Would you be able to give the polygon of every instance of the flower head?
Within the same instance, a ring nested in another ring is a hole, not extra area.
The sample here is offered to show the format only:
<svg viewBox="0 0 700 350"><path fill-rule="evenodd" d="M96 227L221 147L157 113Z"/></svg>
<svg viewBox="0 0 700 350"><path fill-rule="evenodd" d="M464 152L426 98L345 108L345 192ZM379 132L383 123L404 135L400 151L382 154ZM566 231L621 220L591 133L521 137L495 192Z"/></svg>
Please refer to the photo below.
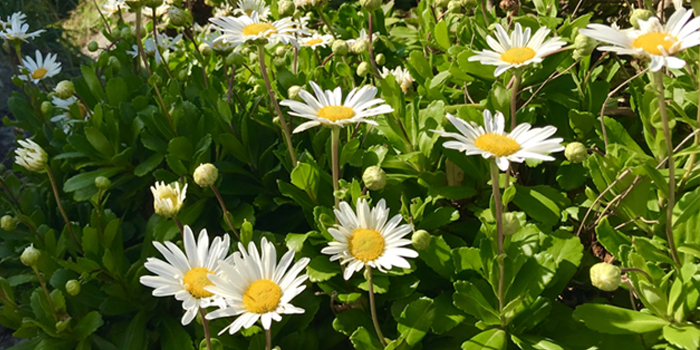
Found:
<svg viewBox="0 0 700 350"><path fill-rule="evenodd" d="M610 292L615 290L621 285L621 269L617 266L605 262L601 262L592 266L589 271L592 285L601 290Z"/></svg>
<svg viewBox="0 0 700 350"><path fill-rule="evenodd" d="M493 74L497 77L506 71L511 68L517 68L536 63L542 62L543 58L553 53L565 45L565 42L561 41L559 37L554 37L544 41L551 30L544 27L539 28L531 37L531 29L526 27L523 31L521 24L516 23L513 32L509 35L500 24L496 24L495 39L489 35L486 39L488 44L492 50L484 50L473 56L469 57L468 61L479 61L485 65L493 65L498 66Z"/></svg>
<svg viewBox="0 0 700 350"><path fill-rule="evenodd" d="M223 299L204 289L212 284L208 276L219 273L218 261L226 259L231 241L227 233L222 237L215 237L210 245L206 229L201 230L196 243L190 226L184 226L184 244L185 252L171 242L153 242L156 249L162 254L166 261L156 258L148 258L144 266L148 270L158 275L156 276L142 276L140 280L141 284L153 288L152 296L159 297L174 296L178 301L182 301L182 307L186 311L181 320L183 325L187 325L193 320L200 308L205 308L213 305L224 307Z"/></svg>
<svg viewBox="0 0 700 350"><path fill-rule="evenodd" d="M106 13L113 14L119 12L119 11L125 4L125 0L107 0L107 2L103 5L103 9L108 12Z"/></svg>
<svg viewBox="0 0 700 350"><path fill-rule="evenodd" d="M214 24L213 28L224 33L217 39L228 42L235 46L248 42L264 41L275 44L281 42L285 44L299 45L294 34L304 34L304 31L300 28L300 24L296 22L290 17L283 18L277 21L271 22L264 21L257 12L253 12L251 16L244 15L239 17L224 17L210 18L210 22Z"/></svg>
<svg viewBox="0 0 700 350"><path fill-rule="evenodd" d="M180 184L176 182L167 186L164 182L156 182L154 186L151 187L151 191L154 197L154 209L156 213L164 217L169 218L174 217L180 210L186 197L187 183L181 190Z"/></svg>
<svg viewBox="0 0 700 350"><path fill-rule="evenodd" d="M279 104L291 108L290 115L302 117L311 120L298 126L293 132L297 133L318 125L333 126L341 127L348 124L354 124L361 121L373 125L378 125L375 121L366 119L368 117L394 112L392 108L381 99L375 98L377 91L376 87L368 86L353 89L347 96L343 103L341 90L339 86L334 91L328 90L324 91L314 82L310 82L316 97L304 90L299 91L299 95L305 103L292 100L284 100Z"/></svg>
<svg viewBox="0 0 700 350"><path fill-rule="evenodd" d="M349 280L354 272L359 271L366 265L384 272L395 266L403 268L410 268L410 263L404 258L416 258L418 255L417 251L403 247L411 244L411 240L402 238L412 232L412 226L408 224L399 225L403 219L399 213L389 220L389 210L386 206L384 199L380 200L375 208L370 209L366 200L362 199L356 203L356 214L347 202L340 202L340 207L334 211L339 224L327 231L335 238L336 242L329 242L327 247L323 248L321 253L331 255L330 261L340 260L341 265L347 265L344 272L344 279Z"/></svg>
<svg viewBox="0 0 700 350"><path fill-rule="evenodd" d="M522 123L509 133L504 132L505 118L501 112L497 112L494 119L490 111L483 110L484 126L480 126L473 122L469 123L448 113L446 118L457 128L458 133L439 131L434 131L445 137L450 137L456 140L444 142L443 147L460 151L468 155L480 155L487 159L494 158L497 165L503 172L507 169L510 161L521 163L527 159L533 159L545 161L551 161L555 159L547 153L563 151L565 147L561 146L562 138L546 139L555 133L557 129L553 126L547 126L543 128L533 128L527 123Z"/></svg>
<svg viewBox="0 0 700 350"><path fill-rule="evenodd" d="M231 51L234 47L232 44L223 40L219 40L222 34L218 31L217 31L206 34L202 40L205 44L213 50L219 52L226 52Z"/></svg>
<svg viewBox="0 0 700 350"><path fill-rule="evenodd" d="M13 42L28 42L28 40L39 36L45 30L38 30L33 32L29 32L29 24L25 23L26 15L20 12L18 12L7 18L9 20L3 25L3 29L0 33L0 38Z"/></svg>
<svg viewBox="0 0 700 350"><path fill-rule="evenodd" d="M182 34L178 34L177 36L173 37L163 34L158 33L155 42L152 36L144 41L144 51L146 54L154 56L157 64L162 64L168 57L170 52L177 49L177 45L182 38Z"/></svg>
<svg viewBox="0 0 700 350"><path fill-rule="evenodd" d="M42 147L30 139L18 140L20 147L15 150L16 158L15 162L30 171L39 173L44 172L47 165L48 156Z"/></svg>
<svg viewBox="0 0 700 350"><path fill-rule="evenodd" d="M413 77L411 76L409 70L400 66L391 71L384 66L382 72L382 77L385 78L390 74L392 74L397 82L399 83L403 92L406 93L410 90L414 81Z"/></svg>
<svg viewBox="0 0 700 350"><path fill-rule="evenodd" d="M233 13L247 16L251 17L254 12L258 13L259 19L266 20L271 13L270 11L270 7L266 5L265 1L261 0L239 0L237 4L237 8L233 10Z"/></svg>
<svg viewBox="0 0 700 350"><path fill-rule="evenodd" d="M367 48L369 44L369 36L364 28L360 32L358 38L354 39L350 39L346 41L349 48L353 53L358 54L364 52ZM376 32L372 34L372 42L376 41L379 36Z"/></svg>
<svg viewBox="0 0 700 350"><path fill-rule="evenodd" d="M305 47L309 47L314 50L318 47L322 47L325 48L329 44L332 39L332 35L322 35L318 33L314 33L312 36L299 39L301 46Z"/></svg>
<svg viewBox="0 0 700 350"><path fill-rule="evenodd" d="M19 75L19 78L26 81L31 81L35 84L44 79L52 77L60 73L61 71L61 64L56 61L58 55L54 54L47 54L45 58L44 58L39 50L36 50L35 54L36 60L29 56L27 56L22 60L23 66L18 67L22 70L26 68L26 74L23 73Z"/></svg>
<svg viewBox="0 0 700 350"><path fill-rule="evenodd" d="M247 252L243 244L239 243L239 251L232 256L233 262L223 261L219 262L221 273L217 275L208 275L213 284L204 289L223 298L226 303L226 307L209 313L205 318L212 319L234 316L238 316L236 320L222 330L220 334L227 330L231 334L238 332L242 327L249 328L260 319L264 329L270 329L272 320L280 321L283 314L300 314L305 311L291 304L291 300L298 295L307 287L303 284L308 276L298 274L309 264L310 258L302 258L291 267L294 257L294 251L290 250L284 254L278 263L275 245L269 242L263 237L260 244L260 253L253 242L249 243Z"/></svg>
<svg viewBox="0 0 700 350"><path fill-rule="evenodd" d="M700 45L700 16L688 21L692 15L692 11L688 11L681 6L677 8L664 26L657 17L651 17L647 20L638 20L639 29L630 28L624 30L600 24L589 24L586 29L580 29L579 33L597 40L613 44L609 46L600 46L598 50L615 52L619 54L632 56L651 60L650 71L657 71L665 66L671 68L679 69L685 66L685 61L674 56L681 51L694 46Z"/></svg>

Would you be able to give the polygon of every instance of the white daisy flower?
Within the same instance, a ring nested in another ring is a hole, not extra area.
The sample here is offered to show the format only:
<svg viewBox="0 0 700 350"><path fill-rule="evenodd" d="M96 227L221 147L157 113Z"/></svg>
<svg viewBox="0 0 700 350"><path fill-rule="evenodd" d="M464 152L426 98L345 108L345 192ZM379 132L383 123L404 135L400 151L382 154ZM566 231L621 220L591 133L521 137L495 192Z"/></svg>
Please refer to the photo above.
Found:
<svg viewBox="0 0 700 350"><path fill-rule="evenodd" d="M511 68L517 68L536 63L542 62L543 58L558 50L566 44L558 36L545 40L550 31L547 27L540 27L531 38L531 28L523 30L520 24L516 23L513 31L509 36L503 27L499 24L496 25L495 39L489 35L486 39L488 44L492 50L484 50L473 56L469 57L468 61L479 61L484 65L493 65L498 66L493 74L497 77L506 71Z"/></svg>
<svg viewBox="0 0 700 350"><path fill-rule="evenodd" d="M308 6L316 6L314 5L319 4L324 0L295 0L293 1L296 8L298 8Z"/></svg>
<svg viewBox="0 0 700 350"><path fill-rule="evenodd" d="M154 209L156 213L164 217L169 218L174 217L180 210L186 198L187 184L181 189L178 182L168 185L163 182L157 182L150 188L154 198Z"/></svg>
<svg viewBox="0 0 700 350"><path fill-rule="evenodd" d="M381 75L384 79L390 74L392 74L397 82L399 83L403 92L406 93L410 90L414 81L408 70L400 66L393 70L389 70L384 66Z"/></svg>
<svg viewBox="0 0 700 350"><path fill-rule="evenodd" d="M44 58L39 50L36 50L35 54L36 60L31 58L30 56L26 56L22 61L24 67L20 66L20 70L26 69L26 73L20 74L19 78L25 81L30 81L36 84L41 80L55 76L61 72L61 63L56 61L58 55L54 54L47 54L45 58Z"/></svg>
<svg viewBox="0 0 700 350"><path fill-rule="evenodd" d="M665 66L671 68L679 69L685 67L685 61L674 56L683 50L700 44L700 16L688 21L692 15L692 11L679 7L663 26L658 18L652 17L647 20L639 20L639 31L633 28L622 30L600 24L589 24L586 29L580 29L579 33L594 39L612 44L612 46L600 46L598 50L615 52L619 54L632 56L651 60L650 70L655 72Z"/></svg>
<svg viewBox="0 0 700 350"><path fill-rule="evenodd" d="M156 17L160 17L167 14L171 6L170 1L164 1L163 4L156 8ZM145 16L149 17L149 18L153 16L153 10L152 8L147 6L143 6L142 9L142 14ZM164 18L165 22L166 21L168 20Z"/></svg>
<svg viewBox="0 0 700 350"><path fill-rule="evenodd" d="M247 16L233 17L210 18L210 22L214 23L214 29L219 30L224 34L218 39L229 42L235 46L251 41L256 41L262 39L274 44L281 42L285 44L291 44L298 47L298 43L294 34L306 34L290 16L271 23L261 21L258 13L254 12L251 17Z"/></svg>
<svg viewBox="0 0 700 350"><path fill-rule="evenodd" d="M361 121L373 125L379 125L374 121L365 118L393 112L393 108L384 103L383 99L375 98L378 89L370 85L354 89L348 94L343 104L340 86L333 90L323 90L312 80L310 84L314 91L316 97L304 90L299 91L299 95L305 103L292 100L281 101L280 105L289 107L292 111L288 114L311 120L298 126L292 133L297 133L319 125L342 127L348 124L354 124Z"/></svg>
<svg viewBox="0 0 700 350"><path fill-rule="evenodd" d="M332 35L326 34L327 35L322 35L318 33L314 33L312 36L304 38L299 39L301 46L309 47L315 50L317 47L321 47L325 48L330 42L333 38Z"/></svg>
<svg viewBox="0 0 700 350"><path fill-rule="evenodd" d="M230 4L226 3L225 3L221 5L222 6L216 8L214 12L214 17L222 17L229 16L233 14L235 10Z"/></svg>
<svg viewBox="0 0 700 350"><path fill-rule="evenodd" d="M71 118L70 111L71 106L79 100L76 97L72 96L67 99L61 99L55 96L54 95L51 102L56 109L63 112L49 119L53 122L62 125L64 133L68 133L70 129L74 124L86 121L91 117L91 114L82 104L78 103L79 110L83 119L79 119Z"/></svg>
<svg viewBox="0 0 700 350"><path fill-rule="evenodd" d="M358 38L346 40L346 42L351 52L358 54L359 53L364 52L367 48L369 44L369 36L364 28L360 32ZM372 42L375 42L379 36L375 31L372 35Z"/></svg>
<svg viewBox="0 0 700 350"><path fill-rule="evenodd" d="M270 7L266 5L265 1L261 0L239 0L237 3L237 8L233 10L234 15L235 14L248 16L252 16L253 12L257 12L261 20L266 20L271 13Z"/></svg>
<svg viewBox="0 0 700 350"><path fill-rule="evenodd" d="M221 36L221 32L217 31L205 35L205 37L201 39L205 44L213 50L219 52L227 52L233 49L235 47L231 43L221 40L217 40Z"/></svg>
<svg viewBox="0 0 700 350"><path fill-rule="evenodd" d="M124 6L125 4L125 0L107 0L106 4L104 6L103 4L103 9L109 13L110 15L119 12L120 8Z"/></svg>
<svg viewBox="0 0 700 350"><path fill-rule="evenodd" d="M196 243L190 226L184 226L184 252L172 242L167 241L163 244L154 240L153 245L165 258L167 262L157 258L148 258L144 266L148 270L158 275L156 276L140 276L140 283L148 287L155 288L151 294L156 297L174 296L178 301L182 301L182 306L185 311L181 321L182 325L187 325L194 319L200 308L206 308L212 306L224 307L225 303L222 298L205 289L213 284L208 276L220 273L218 262L225 259L228 254L230 243L228 233L222 237L215 237L210 245L206 229L201 230Z"/></svg>
<svg viewBox="0 0 700 350"><path fill-rule="evenodd" d="M336 242L329 242L327 247L323 248L321 253L331 255L330 261L340 260L341 265L347 265L344 272L344 277L347 281L352 277L353 273L362 270L366 265L384 272L395 267L410 268L410 263L404 258L415 258L419 256L417 252L404 246L411 244L411 240L402 238L412 232L412 226L408 224L399 225L402 221L402 217L399 213L389 220L390 211L387 207L383 198L372 210L365 199L359 199L356 205L357 215L347 202L341 202L338 209L333 209L339 223L327 231L335 238Z"/></svg>
<svg viewBox="0 0 700 350"><path fill-rule="evenodd" d="M297 276L309 264L310 258L301 258L290 268L294 258L294 251L290 250L282 256L278 265L276 250L274 244L268 242L266 238L262 238L260 245L260 254L253 242L249 243L247 252L240 242L238 252L232 256L233 262L221 261L219 263L221 273L217 275L210 274L209 279L215 284L204 289L223 298L228 306L210 313L205 318L210 319L237 316L239 317L218 334L224 333L227 329L230 335L238 332L242 327L247 329L260 320L264 329L270 329L272 320L280 321L283 314L299 314L304 313L304 309L296 307L289 302L300 293L307 287L303 284L308 277L307 275Z"/></svg>
<svg viewBox="0 0 700 350"><path fill-rule="evenodd" d="M157 46L152 37L147 38L144 42L144 51L147 55L155 57L157 64L161 64L166 61L168 56L170 52L175 50L178 48L177 45L182 38L182 34L178 34L178 35L172 38L165 34L157 33Z"/></svg>
<svg viewBox="0 0 700 350"><path fill-rule="evenodd" d="M504 132L505 120L503 114L497 111L494 119L489 110L484 110L483 114L484 122L484 127L480 126L473 122L469 123L448 113L447 117L451 124L456 127L459 133L432 130L444 137L451 137L457 140L444 142L443 147L460 151L468 155L481 155L486 159L495 157L495 162L502 171L507 170L510 162L522 163L525 159L533 159L545 161L551 161L555 159L547 154L564 150L561 144L562 138L546 139L555 134L557 129L553 126L547 126L543 128L533 128L527 123L522 123L509 133Z"/></svg>
<svg viewBox="0 0 700 350"><path fill-rule="evenodd" d="M29 32L29 24L25 23L26 15L20 12L18 12L7 18L9 20L3 25L4 29L0 33L0 38L10 41L21 41L26 42L30 39L37 37L46 30L41 29L33 32Z"/></svg>
<svg viewBox="0 0 700 350"><path fill-rule="evenodd" d="M48 157L47 153L43 149L42 147L30 139L18 140L20 147L15 150L16 157L15 162L28 170L34 172L44 172L47 165Z"/></svg>
<svg viewBox="0 0 700 350"><path fill-rule="evenodd" d="M11 15L12 16L7 16L7 21L4 21L0 19L0 32L11 25L11 22L16 18L20 23L24 23L27 17L24 13L20 12L16 12Z"/></svg>

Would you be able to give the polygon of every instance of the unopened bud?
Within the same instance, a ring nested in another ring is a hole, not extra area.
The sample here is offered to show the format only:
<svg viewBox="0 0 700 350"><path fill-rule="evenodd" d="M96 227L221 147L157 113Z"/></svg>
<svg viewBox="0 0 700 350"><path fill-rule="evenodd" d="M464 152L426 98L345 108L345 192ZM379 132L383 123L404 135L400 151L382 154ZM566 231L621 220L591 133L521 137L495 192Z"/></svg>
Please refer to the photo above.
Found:
<svg viewBox="0 0 700 350"><path fill-rule="evenodd" d="M630 24L632 24L634 28L639 29L640 29L639 21L641 20L645 21L649 19L649 18L653 16L653 12L649 10L645 9L635 9L632 13L630 17Z"/></svg>
<svg viewBox="0 0 700 350"><path fill-rule="evenodd" d="M371 69L372 69L369 63L367 62L361 62L358 66L356 73L358 76L363 77L370 73Z"/></svg>
<svg viewBox="0 0 700 350"><path fill-rule="evenodd" d="M17 219L10 215L4 215L0 220L0 227L4 230L9 232L13 231L16 227L17 225Z"/></svg>
<svg viewBox="0 0 700 350"><path fill-rule="evenodd" d="M386 58L384 54L380 53L375 56L375 63L376 61L377 65L382 66L386 63Z"/></svg>
<svg viewBox="0 0 700 350"><path fill-rule="evenodd" d="M235 52L231 52L226 58L226 64L232 66L241 67L244 63L244 56L239 53Z"/></svg>
<svg viewBox="0 0 700 350"><path fill-rule="evenodd" d="M133 33L130 27L123 27L121 30L121 35L125 40L130 41L133 37Z"/></svg>
<svg viewBox="0 0 700 350"><path fill-rule="evenodd" d="M24 249L24 250L20 257L20 261L26 266L27 266L31 267L36 265L41 255L41 253L38 249L34 248L32 244Z"/></svg>
<svg viewBox="0 0 700 350"><path fill-rule="evenodd" d="M332 51L335 55L339 56L343 56L347 55L348 51L348 47L347 43L343 40L337 40L333 42L332 47Z"/></svg>
<svg viewBox="0 0 700 350"><path fill-rule="evenodd" d="M74 92L75 92L73 83L71 81L67 80L62 80L64 81L59 82L55 88L54 90L56 94L57 97L61 99L67 99L73 96Z"/></svg>
<svg viewBox="0 0 700 350"><path fill-rule="evenodd" d="M53 105L51 102L47 101L43 101L41 105L41 112L44 114L50 114L53 109Z"/></svg>
<svg viewBox="0 0 700 350"><path fill-rule="evenodd" d="M502 218L503 230L503 234L506 236L510 236L516 233L520 230L521 226L518 217L513 213L504 213Z"/></svg>
<svg viewBox="0 0 700 350"><path fill-rule="evenodd" d="M588 154L586 146L579 142L570 142L565 148L565 156L570 162L575 163L581 163L587 158Z"/></svg>
<svg viewBox="0 0 700 350"><path fill-rule="evenodd" d="M274 59L273 63L276 68L280 68L284 67L285 63L286 63L284 59L282 58L278 58Z"/></svg>
<svg viewBox="0 0 700 350"><path fill-rule="evenodd" d="M299 96L299 92L301 91L301 87L297 85L292 85L288 90L288 98L292 100L297 100Z"/></svg>
<svg viewBox="0 0 700 350"><path fill-rule="evenodd" d="M171 7L168 11L170 22L173 26L180 27L187 25L189 21L189 16L186 11L176 7Z"/></svg>
<svg viewBox="0 0 700 350"><path fill-rule="evenodd" d="M450 0L435 0L434 3L434 4L436 7L447 8L448 4L449 4Z"/></svg>
<svg viewBox="0 0 700 350"><path fill-rule="evenodd" d="M55 323L55 327L58 332L62 332L63 331L69 326L71 319L71 317L66 318L68 319L58 321Z"/></svg>
<svg viewBox="0 0 700 350"><path fill-rule="evenodd" d="M209 163L205 163L198 166L194 172L193 176L195 182L201 187L205 188L214 185L218 177L218 169L213 164Z"/></svg>
<svg viewBox="0 0 700 350"><path fill-rule="evenodd" d="M363 174L362 178L364 183L367 188L374 191L381 190L385 187L387 178L386 174L381 167L377 166L371 166L366 168Z"/></svg>
<svg viewBox="0 0 700 350"><path fill-rule="evenodd" d="M602 262L594 265L590 268L590 277L592 285L601 290L610 292L615 290L621 285L621 269L618 267L608 263Z"/></svg>
<svg viewBox="0 0 700 350"><path fill-rule="evenodd" d="M461 5L460 1L455 0L448 2L447 11L449 13L457 13L461 12Z"/></svg>
<svg viewBox="0 0 700 350"><path fill-rule="evenodd" d="M382 4L382 0L360 0L360 5L366 10L372 12L380 8Z"/></svg>
<svg viewBox="0 0 700 350"><path fill-rule="evenodd" d="M363 53L367 51L369 47L369 41L367 40L358 40L354 42L350 48L351 52L355 54L359 54Z"/></svg>
<svg viewBox="0 0 700 350"><path fill-rule="evenodd" d="M205 43L203 43L199 45L198 48L202 55L207 56L211 55L213 53L213 49L207 44Z"/></svg>
<svg viewBox="0 0 700 350"><path fill-rule="evenodd" d="M431 235L427 231L423 230L416 230L412 235L411 239L413 247L417 250L422 250L426 249L430 245L431 239Z"/></svg>
<svg viewBox="0 0 700 350"><path fill-rule="evenodd" d="M94 183L97 188L101 190L106 190L110 188L111 186L111 180L108 178L103 176L99 176L95 178Z"/></svg>
<svg viewBox="0 0 700 350"><path fill-rule="evenodd" d="M90 41L88 45L88 49L90 52L94 52L98 50L99 48L99 46L97 42L93 40L94 41Z"/></svg>
<svg viewBox="0 0 700 350"><path fill-rule="evenodd" d="M463 7L468 11L470 11L477 7L477 0L462 0L460 1Z"/></svg>
<svg viewBox="0 0 700 350"><path fill-rule="evenodd" d="M283 56L286 54L287 50L287 49L285 46L281 45L275 49L275 55L278 56Z"/></svg>
<svg viewBox="0 0 700 350"><path fill-rule="evenodd" d="M152 74L148 79L148 84L153 87L158 86L162 84L162 80L159 75L156 74Z"/></svg>
<svg viewBox="0 0 700 350"><path fill-rule="evenodd" d="M288 17L293 15L295 11L296 8L293 2L294 1L284 0L282 1L278 1L278 12L281 18L282 17Z"/></svg>
<svg viewBox="0 0 700 350"><path fill-rule="evenodd" d="M81 290L81 286L80 282L74 279L66 282L65 287L66 290L69 295L74 296L75 296L79 294Z"/></svg>
<svg viewBox="0 0 700 350"><path fill-rule="evenodd" d="M114 70L116 71L120 71L122 67L121 64L121 63L118 58L114 56L110 56L108 61L108 65Z"/></svg>
<svg viewBox="0 0 700 350"><path fill-rule="evenodd" d="M596 47L598 43L595 39L589 37L581 34L580 34L575 37L574 42L574 51L572 57L576 60L589 56L593 51Z"/></svg>

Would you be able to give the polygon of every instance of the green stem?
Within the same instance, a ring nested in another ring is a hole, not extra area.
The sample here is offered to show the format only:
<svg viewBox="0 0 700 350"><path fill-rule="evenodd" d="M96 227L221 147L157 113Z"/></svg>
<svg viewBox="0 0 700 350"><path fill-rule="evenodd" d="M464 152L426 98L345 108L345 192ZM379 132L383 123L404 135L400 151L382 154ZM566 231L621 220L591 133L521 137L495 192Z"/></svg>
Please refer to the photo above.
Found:
<svg viewBox="0 0 700 350"><path fill-rule="evenodd" d="M522 77L522 72L516 69L514 73L514 81L511 88L510 102L510 106L511 132L516 128L517 124L517 103L518 91L521 83ZM506 171L505 187L504 190L510 186L510 171ZM514 167L510 164L509 170Z"/></svg>
<svg viewBox="0 0 700 350"><path fill-rule="evenodd" d="M271 329L265 329L266 343L266 350L271 350L272 348L272 342Z"/></svg>
<svg viewBox="0 0 700 350"><path fill-rule="evenodd" d="M46 168L47 172L52 188L57 205L67 227L69 234L71 238L74 242L78 250L82 255L82 249L80 244L74 234L73 230L72 225L61 203L57 185L53 174L49 166L47 164Z"/></svg>
<svg viewBox="0 0 700 350"><path fill-rule="evenodd" d="M45 282L43 278L40 273L36 267L36 265L31 266L36 275L45 294L47 299L47 302L51 310L51 313L55 321L58 321L58 317L56 308L53 302Z"/></svg>
<svg viewBox="0 0 700 350"><path fill-rule="evenodd" d="M211 339L209 324L208 320L206 318L207 312L204 308L200 308L199 311L202 320L202 324L205 336L207 350L212 350Z"/></svg>
<svg viewBox="0 0 700 350"><path fill-rule="evenodd" d="M503 248L504 242L503 225L502 221L503 213L503 209L501 195L499 185L499 170L496 164L495 160L490 160L490 171L494 200L497 229L497 251L498 253L497 260L499 268L499 275L497 295L499 304L499 311L502 311L505 305L504 301L504 284L505 280L504 271L504 262L501 256L505 253Z"/></svg>
<svg viewBox="0 0 700 350"><path fill-rule="evenodd" d="M136 29L136 37L138 53L144 63L148 75L150 78L151 74L150 67L144 50L143 45L141 38L141 7L134 9L136 17L135 21Z"/></svg>
<svg viewBox="0 0 700 350"><path fill-rule="evenodd" d="M176 224L184 240L184 228L182 224L176 216L173 216L173 220Z"/></svg>
<svg viewBox="0 0 700 350"><path fill-rule="evenodd" d="M339 198L335 195L339 188L339 154L339 142L341 127L331 127L331 140L332 170L333 184L335 204L335 208L338 209L339 207Z"/></svg>
<svg viewBox="0 0 700 350"><path fill-rule="evenodd" d="M376 309L374 293L372 273L372 268L368 265L364 265L367 271L368 279L368 283L370 307L371 315L376 332L383 347L387 346L386 340L385 340L380 328L376 312Z"/></svg>
<svg viewBox="0 0 700 350"><path fill-rule="evenodd" d="M216 197L221 207L224 214L224 217L227 224L238 240L240 241L240 235L231 222L229 217L229 213L221 195L215 185L210 186Z"/></svg>
<svg viewBox="0 0 700 350"><path fill-rule="evenodd" d="M171 80L174 80L172 73L169 68L168 64L163 53L159 53L158 43L157 28L157 17L156 8L152 8L152 20L153 28L152 26L154 45L154 50L156 51L156 55L160 54L166 72Z"/></svg>

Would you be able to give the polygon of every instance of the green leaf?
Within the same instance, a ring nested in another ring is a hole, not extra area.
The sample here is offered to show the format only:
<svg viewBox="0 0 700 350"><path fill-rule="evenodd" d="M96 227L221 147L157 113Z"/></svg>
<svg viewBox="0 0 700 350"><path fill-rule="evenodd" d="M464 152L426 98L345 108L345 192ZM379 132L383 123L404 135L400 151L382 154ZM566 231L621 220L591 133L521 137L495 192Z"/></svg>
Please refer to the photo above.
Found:
<svg viewBox="0 0 700 350"><path fill-rule="evenodd" d="M157 153L152 155L148 158L135 167L134 171L134 175L139 176L137 177L142 177L150 173L162 163L164 156Z"/></svg>
<svg viewBox="0 0 700 350"><path fill-rule="evenodd" d="M435 314L434 301L426 297L423 297L410 303L403 311L398 321L397 329L408 345L413 346L419 343L431 327Z"/></svg>
<svg viewBox="0 0 700 350"><path fill-rule="evenodd" d="M425 249L419 252L419 256L425 263L439 274L447 279L451 279L454 272L453 264L451 258L451 249L442 236L433 236L429 246Z"/></svg>
<svg viewBox="0 0 700 350"><path fill-rule="evenodd" d="M454 306L452 301L453 297L445 291L434 300L434 314L435 316L431 327L434 334L442 334L449 331L460 324L466 319L466 315Z"/></svg>
<svg viewBox="0 0 700 350"><path fill-rule="evenodd" d="M697 216L700 211L700 188L696 188L693 192L684 194L674 207L674 216L673 227L675 228L679 225L685 222L689 219ZM679 213L679 215L675 215Z"/></svg>
<svg viewBox="0 0 700 350"><path fill-rule="evenodd" d="M169 154L174 156L182 160L187 161L191 161L193 153L193 146L191 142L186 138L182 136L171 139L169 143L168 148Z"/></svg>
<svg viewBox="0 0 700 350"><path fill-rule="evenodd" d="M507 348L506 332L502 330L493 328L482 332L462 344L461 349L464 350L506 350Z"/></svg>
<svg viewBox="0 0 700 350"><path fill-rule="evenodd" d="M453 298L454 306L464 311L468 314L472 315L489 324L500 324L500 319L499 315L490 303L476 286L470 282L466 281L459 281L454 283L455 291Z"/></svg>
<svg viewBox="0 0 700 350"><path fill-rule="evenodd" d="M104 100L104 92L101 84L99 78L98 78L94 69L88 66L81 66L82 77L92 93L97 99Z"/></svg>
<svg viewBox="0 0 700 350"><path fill-rule="evenodd" d="M697 326L690 324L683 325L668 325L663 328L663 335L666 340L677 346L687 350L695 350L700 349L700 330Z"/></svg>
<svg viewBox="0 0 700 350"><path fill-rule="evenodd" d="M452 259L455 266L455 273L459 273L468 270L472 270L477 272L482 269L482 264L479 249L474 247L460 247L451 251Z"/></svg>
<svg viewBox="0 0 700 350"><path fill-rule="evenodd" d="M318 255L311 260L307 267L307 275L309 276L309 280L314 283L326 281L340 273L341 273L340 265L336 262L331 262L328 256L324 255Z"/></svg>
<svg viewBox="0 0 700 350"><path fill-rule="evenodd" d="M98 151L104 155L108 157L112 157L115 152L108 140L99 130L93 127L84 127L84 132L87 139L90 144Z"/></svg>
<svg viewBox="0 0 700 350"><path fill-rule="evenodd" d="M597 238L601 245L617 259L621 259L620 252L620 247L623 245L631 245L631 239L623 233L613 229L609 222L607 217L604 217L599 223L595 230Z"/></svg>
<svg viewBox="0 0 700 350"><path fill-rule="evenodd" d="M162 349L183 350L194 350L193 342L189 334L182 325L171 317L164 317L160 325L159 329Z"/></svg>
<svg viewBox="0 0 700 350"><path fill-rule="evenodd" d="M312 200L317 203L320 188L320 178L321 176L316 168L306 163L298 163L296 167L291 171L290 177L292 184L305 191Z"/></svg>
<svg viewBox="0 0 700 350"><path fill-rule="evenodd" d="M123 102L128 102L129 90L123 78L119 77L108 79L106 86L107 95L110 105L114 106L118 106Z"/></svg>
<svg viewBox="0 0 700 350"><path fill-rule="evenodd" d="M449 34L446 21L442 19L435 27L434 32L434 36L437 42L444 51L447 51L452 46L450 43Z"/></svg>
<svg viewBox="0 0 700 350"><path fill-rule="evenodd" d="M610 305L594 304L585 304L577 307L573 314L574 318L584 322L588 328L602 333L611 334L641 334L661 329L669 323L665 320L655 316L640 312L626 309Z"/></svg>
<svg viewBox="0 0 700 350"><path fill-rule="evenodd" d="M81 340L85 339L93 333L98 329L104 324L102 317L98 311L93 311L83 316L73 330L73 333L76 339Z"/></svg>
<svg viewBox="0 0 700 350"><path fill-rule="evenodd" d="M121 342L119 349L123 350L138 350L146 348L147 343L146 334L147 315L145 311L141 311L132 319L127 328L120 338Z"/></svg>
<svg viewBox="0 0 700 350"><path fill-rule="evenodd" d="M367 329L363 327L359 327L350 337L350 340L356 350L379 350L383 349L382 345L377 339L373 337Z"/></svg>
<svg viewBox="0 0 700 350"><path fill-rule="evenodd" d="M529 216L536 220L549 225L555 225L560 219L561 208L568 206L569 200L559 192L552 188L544 185L529 187L519 185L515 185L516 189L516 193L513 199L514 203Z"/></svg>
<svg viewBox="0 0 700 350"><path fill-rule="evenodd" d="M84 188L90 186L94 186L95 179L99 176L103 176L108 178L121 172L121 169L112 167L108 168L104 168L89 172L79 174L72 177L65 182L63 188L63 192L73 192Z"/></svg>

